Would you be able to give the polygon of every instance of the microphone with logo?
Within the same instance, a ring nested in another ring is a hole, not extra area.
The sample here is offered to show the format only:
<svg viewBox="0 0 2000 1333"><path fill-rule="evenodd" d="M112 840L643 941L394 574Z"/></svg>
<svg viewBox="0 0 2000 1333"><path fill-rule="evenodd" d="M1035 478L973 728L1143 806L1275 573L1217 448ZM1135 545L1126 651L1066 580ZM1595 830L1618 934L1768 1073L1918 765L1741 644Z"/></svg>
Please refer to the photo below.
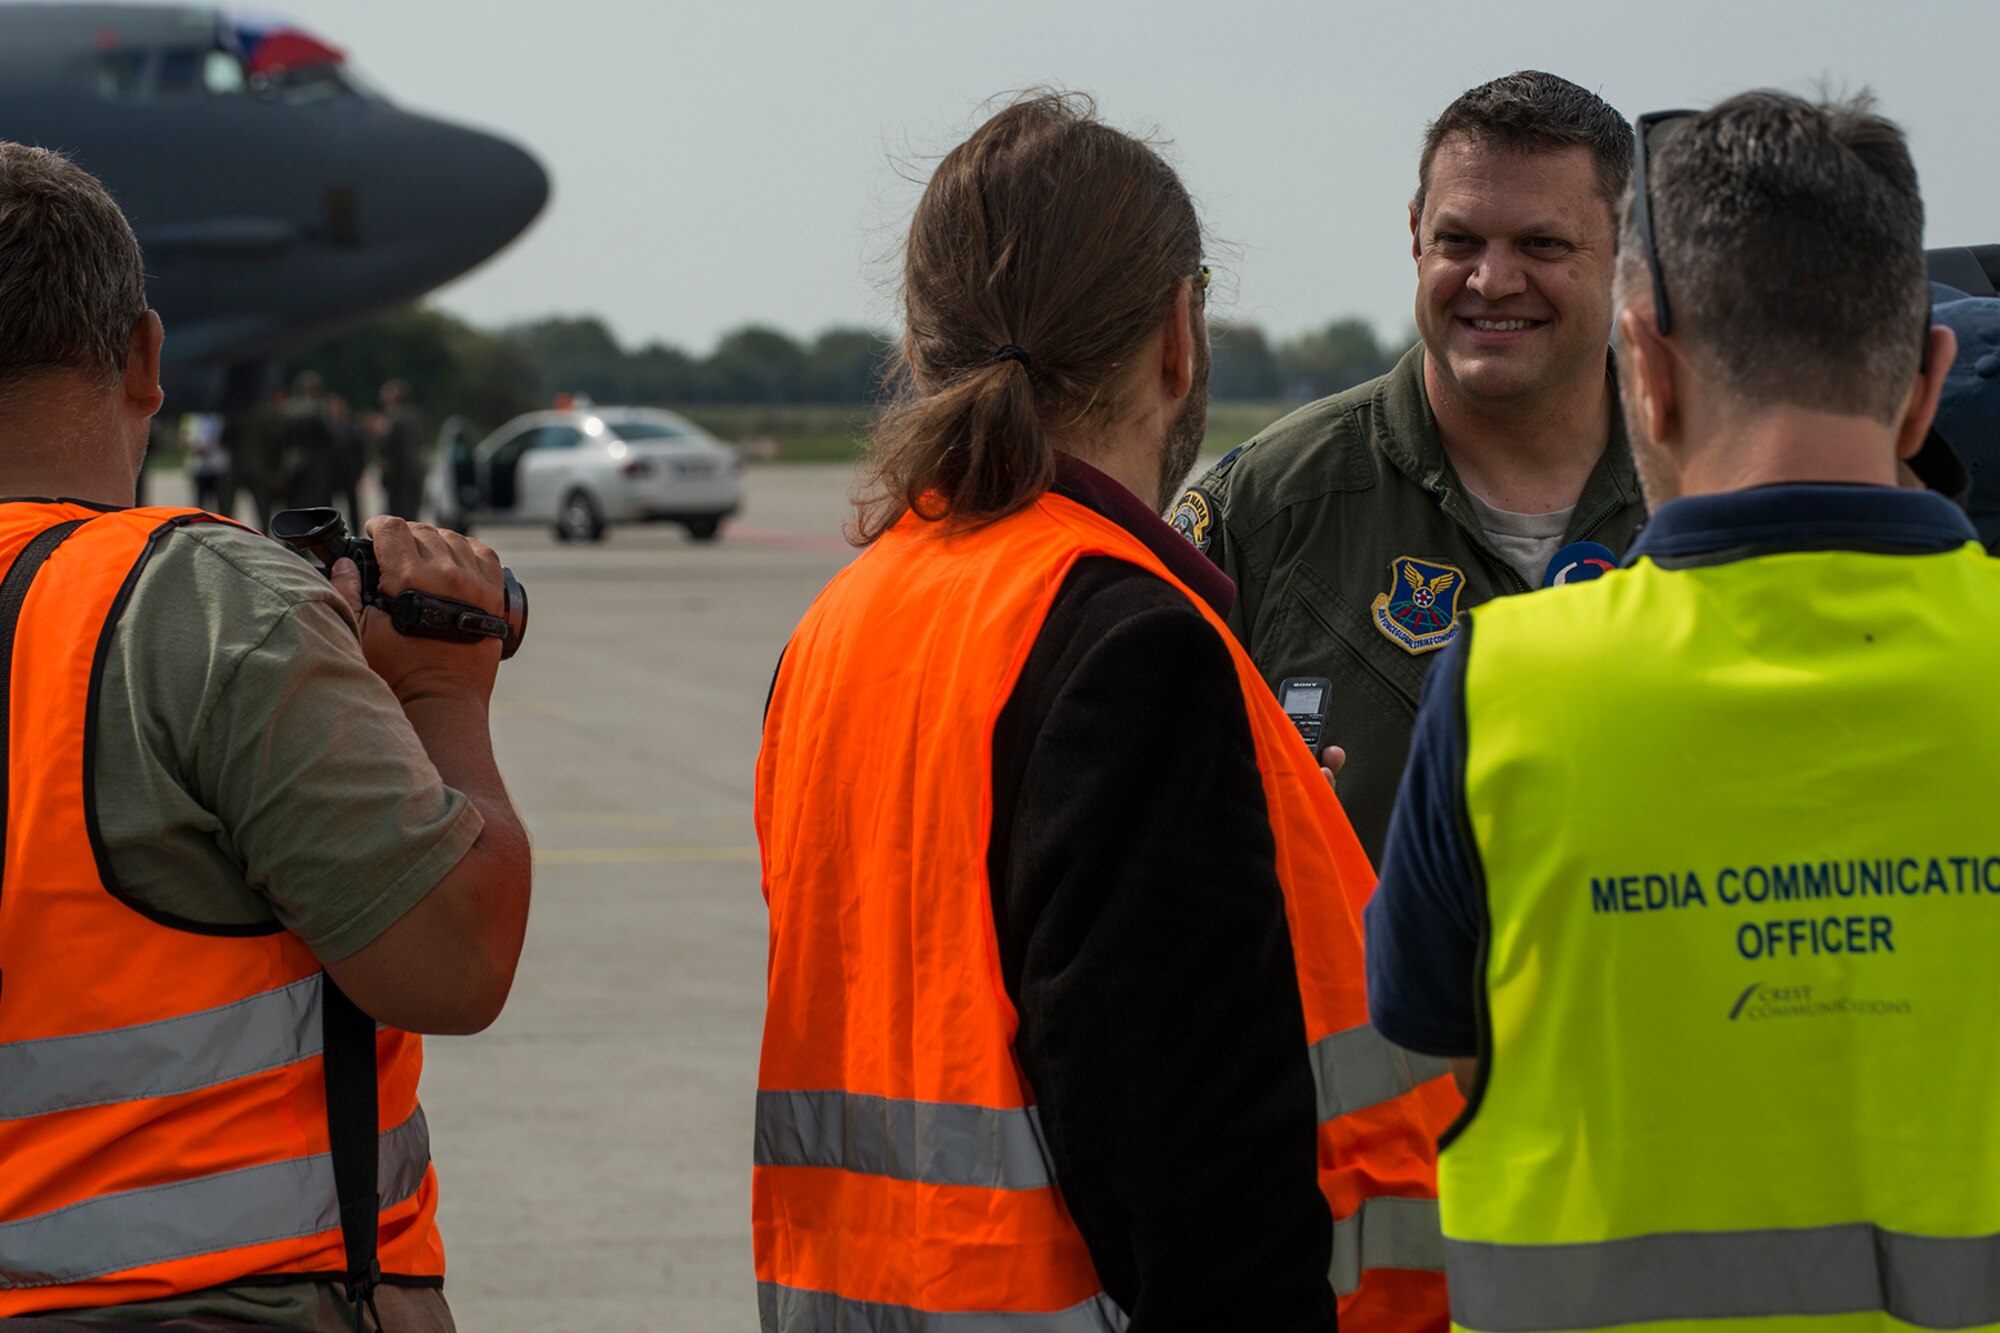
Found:
<svg viewBox="0 0 2000 1333"><path fill-rule="evenodd" d="M1546 568L1543 587L1554 587L1601 578L1618 567L1618 559L1610 549L1596 542L1582 541L1563 546L1553 557Z"/></svg>

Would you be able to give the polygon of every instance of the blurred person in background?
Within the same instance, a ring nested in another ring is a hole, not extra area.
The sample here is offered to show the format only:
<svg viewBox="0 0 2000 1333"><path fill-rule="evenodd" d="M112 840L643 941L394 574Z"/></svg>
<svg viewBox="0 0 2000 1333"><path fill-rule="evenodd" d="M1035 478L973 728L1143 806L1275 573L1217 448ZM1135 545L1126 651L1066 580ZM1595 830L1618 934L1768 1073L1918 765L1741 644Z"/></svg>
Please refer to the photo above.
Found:
<svg viewBox="0 0 2000 1333"><path fill-rule="evenodd" d="M329 394L325 403L334 447L329 458L329 493L324 503L345 509L350 530L361 531L364 520L360 497L360 483L366 464L366 447L362 423L356 420L346 398L339 394Z"/></svg>
<svg viewBox="0 0 2000 1333"><path fill-rule="evenodd" d="M195 507L227 515L222 492L231 467L231 458L222 438L223 419L219 414L192 413L184 415L181 422L181 444L192 486Z"/></svg>
<svg viewBox="0 0 2000 1333"><path fill-rule="evenodd" d="M307 370L295 375L290 394L278 409L275 466L276 493L283 498L284 508L332 505L339 443L323 380L317 372Z"/></svg>
<svg viewBox="0 0 2000 1333"><path fill-rule="evenodd" d="M424 414L413 402L408 381L393 378L381 386L376 448L388 512L413 521L420 516L429 459L430 439Z"/></svg>

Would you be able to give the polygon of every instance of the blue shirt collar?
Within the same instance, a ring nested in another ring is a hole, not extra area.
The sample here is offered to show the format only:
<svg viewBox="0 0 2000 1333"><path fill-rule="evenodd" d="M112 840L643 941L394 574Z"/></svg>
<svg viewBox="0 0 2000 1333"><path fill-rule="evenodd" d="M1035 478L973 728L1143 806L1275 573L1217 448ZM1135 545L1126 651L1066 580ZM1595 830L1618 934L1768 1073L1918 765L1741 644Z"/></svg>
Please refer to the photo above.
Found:
<svg viewBox="0 0 2000 1333"><path fill-rule="evenodd" d="M1723 555L1738 558L1792 551L1857 550L1914 554L1943 553L1979 539L1968 517L1944 497L1931 492L1863 485L1815 483L1774 485L1672 500L1656 509L1627 552L1627 566L1643 556L1661 563L1678 563Z"/></svg>

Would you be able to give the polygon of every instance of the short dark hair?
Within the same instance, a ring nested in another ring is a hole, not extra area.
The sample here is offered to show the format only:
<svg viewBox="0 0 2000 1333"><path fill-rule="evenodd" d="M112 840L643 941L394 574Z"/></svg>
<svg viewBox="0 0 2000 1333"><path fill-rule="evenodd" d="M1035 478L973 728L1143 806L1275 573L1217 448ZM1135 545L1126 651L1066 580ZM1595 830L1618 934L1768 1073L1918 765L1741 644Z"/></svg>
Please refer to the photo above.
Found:
<svg viewBox="0 0 2000 1333"><path fill-rule="evenodd" d="M905 246L902 295L907 330L891 377L897 392L871 434L857 539L871 542L908 512L970 526L1002 519L1036 501L1056 479L1054 433L1099 421L1120 409L1118 380L1201 264L1202 234L1196 208L1178 176L1149 143L1102 123L1089 97L1034 91L1001 110L941 160L918 203Z"/></svg>
<svg viewBox="0 0 2000 1333"><path fill-rule="evenodd" d="M1452 135L1464 135L1482 144L1520 152L1556 151L1577 146L1589 149L1596 163L1601 195L1614 212L1628 185L1632 166L1632 128L1625 118L1598 95L1557 75L1525 69L1490 81L1460 94L1427 128L1420 156L1418 188L1413 203L1420 216L1429 190L1433 162L1442 144Z"/></svg>
<svg viewBox="0 0 2000 1333"><path fill-rule="evenodd" d="M1870 94L1820 102L1765 89L1738 95L1670 128L1648 161L1653 227L1676 336L1723 389L1753 404L1791 403L1894 421L1917 373L1929 320L1929 290L1922 242L1924 215L1915 168L1900 128L1877 113ZM1619 270L1621 294L1650 291L1650 274L1628 202Z"/></svg>
<svg viewBox="0 0 2000 1333"><path fill-rule="evenodd" d="M95 178L57 152L0 141L0 393L33 375L56 370L79 371L113 381L126 366L134 326L147 309L143 263L138 243L119 208Z"/></svg>

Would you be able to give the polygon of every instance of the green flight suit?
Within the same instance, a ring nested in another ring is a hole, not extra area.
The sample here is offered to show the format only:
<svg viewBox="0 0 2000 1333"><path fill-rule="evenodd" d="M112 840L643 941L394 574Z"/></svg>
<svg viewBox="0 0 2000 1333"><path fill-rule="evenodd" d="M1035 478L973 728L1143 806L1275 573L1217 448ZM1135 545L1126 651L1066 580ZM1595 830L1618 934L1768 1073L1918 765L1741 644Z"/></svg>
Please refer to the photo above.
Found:
<svg viewBox="0 0 2000 1333"><path fill-rule="evenodd" d="M1333 682L1326 742L1345 747L1349 759L1337 782L1341 801L1371 859L1378 862L1408 748L1421 688L1435 651L1456 634L1463 612L1494 597L1525 591L1528 586L1482 531L1464 487L1448 460L1423 383L1421 346L1383 377L1293 412L1217 463L1179 502L1170 521L1234 580L1239 591L1228 620L1272 688L1289 676L1325 676ZM1563 541L1599 542L1621 557L1646 516L1621 414L1614 411L1609 447L1586 483Z"/></svg>

